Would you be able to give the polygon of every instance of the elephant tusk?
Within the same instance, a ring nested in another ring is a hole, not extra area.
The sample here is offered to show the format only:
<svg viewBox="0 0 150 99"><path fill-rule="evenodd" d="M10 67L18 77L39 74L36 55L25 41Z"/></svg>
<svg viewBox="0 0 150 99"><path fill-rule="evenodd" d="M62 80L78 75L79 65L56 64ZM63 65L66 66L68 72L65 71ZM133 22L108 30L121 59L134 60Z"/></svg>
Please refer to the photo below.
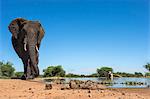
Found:
<svg viewBox="0 0 150 99"><path fill-rule="evenodd" d="M27 36L25 34L24 43L24 50L27 51Z"/></svg>
<svg viewBox="0 0 150 99"><path fill-rule="evenodd" d="M36 48L37 52L39 52L37 45Z"/></svg>
<svg viewBox="0 0 150 99"><path fill-rule="evenodd" d="M24 46L24 50L27 51L27 48L25 43Z"/></svg>

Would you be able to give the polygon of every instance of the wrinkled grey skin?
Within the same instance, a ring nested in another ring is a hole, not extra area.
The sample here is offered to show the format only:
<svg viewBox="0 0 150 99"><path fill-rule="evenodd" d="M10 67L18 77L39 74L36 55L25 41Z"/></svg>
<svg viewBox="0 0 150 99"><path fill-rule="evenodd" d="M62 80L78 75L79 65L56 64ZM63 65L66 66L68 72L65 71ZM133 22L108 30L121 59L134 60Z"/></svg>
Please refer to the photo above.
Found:
<svg viewBox="0 0 150 99"><path fill-rule="evenodd" d="M24 74L21 79L25 79L24 80L28 79L32 79L38 76L39 75L38 62L39 51L41 41L44 36L44 30L41 25L38 21L29 21L22 18L18 18L14 20L13 20L8 27L10 32L12 33L12 44L17 54L22 61L24 65Z"/></svg>

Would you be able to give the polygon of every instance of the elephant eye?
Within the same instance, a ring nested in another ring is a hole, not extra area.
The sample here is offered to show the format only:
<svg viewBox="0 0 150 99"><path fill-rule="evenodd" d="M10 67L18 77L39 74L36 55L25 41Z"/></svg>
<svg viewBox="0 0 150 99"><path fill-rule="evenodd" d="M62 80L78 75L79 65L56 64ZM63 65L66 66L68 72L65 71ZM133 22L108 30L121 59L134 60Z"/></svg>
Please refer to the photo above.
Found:
<svg viewBox="0 0 150 99"><path fill-rule="evenodd" d="M13 30L15 27L12 27Z"/></svg>

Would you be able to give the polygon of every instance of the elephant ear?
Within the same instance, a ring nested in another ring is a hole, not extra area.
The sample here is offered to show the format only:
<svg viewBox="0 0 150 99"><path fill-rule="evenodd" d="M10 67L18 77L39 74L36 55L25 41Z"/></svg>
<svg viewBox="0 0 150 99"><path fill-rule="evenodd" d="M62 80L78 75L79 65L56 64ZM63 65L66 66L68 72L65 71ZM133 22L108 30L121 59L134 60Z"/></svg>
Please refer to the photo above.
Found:
<svg viewBox="0 0 150 99"><path fill-rule="evenodd" d="M38 49L39 49L41 41L44 36L45 32L41 24L39 22L39 26L38 37L37 41L38 40L37 42L38 44Z"/></svg>
<svg viewBox="0 0 150 99"><path fill-rule="evenodd" d="M20 31L23 26L22 27L23 23L23 22L28 21L22 18L18 18L14 20L9 24L9 26L8 27L10 32L11 32L13 37L16 39L17 39L17 37Z"/></svg>

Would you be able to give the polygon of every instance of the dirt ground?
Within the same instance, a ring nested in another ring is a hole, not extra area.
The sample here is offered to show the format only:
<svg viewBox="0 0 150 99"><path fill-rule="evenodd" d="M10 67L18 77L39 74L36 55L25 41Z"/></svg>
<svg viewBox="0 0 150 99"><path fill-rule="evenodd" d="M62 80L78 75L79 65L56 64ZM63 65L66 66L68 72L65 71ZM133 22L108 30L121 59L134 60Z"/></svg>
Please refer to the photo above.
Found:
<svg viewBox="0 0 150 99"><path fill-rule="evenodd" d="M90 90L76 89L62 90L60 89L60 85L53 85L53 88L50 90L45 90L45 84L41 82L35 80L27 81L11 79L0 79L0 99L150 99L150 88L144 89L113 89L95 90Z"/></svg>

